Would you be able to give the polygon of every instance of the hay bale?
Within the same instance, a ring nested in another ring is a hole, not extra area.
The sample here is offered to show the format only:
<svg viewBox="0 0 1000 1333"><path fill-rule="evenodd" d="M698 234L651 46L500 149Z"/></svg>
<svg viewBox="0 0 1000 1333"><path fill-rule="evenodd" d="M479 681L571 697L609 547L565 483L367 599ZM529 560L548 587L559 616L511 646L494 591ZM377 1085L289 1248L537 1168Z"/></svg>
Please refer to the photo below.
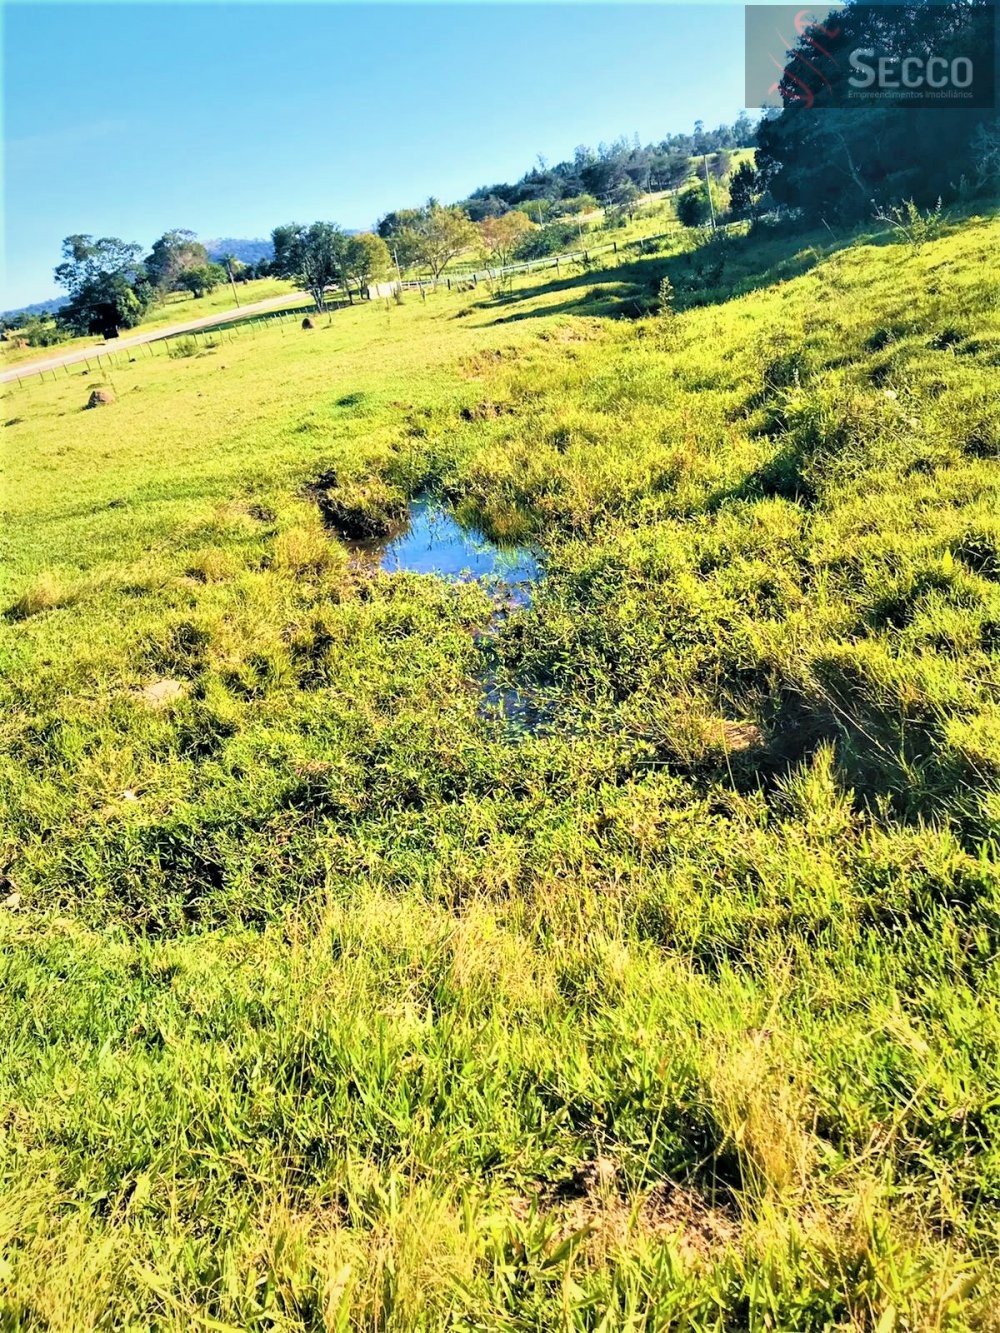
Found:
<svg viewBox="0 0 1000 1333"><path fill-rule="evenodd" d="M301 328L310 330L316 327L310 317L306 316L302 321Z"/></svg>
<svg viewBox="0 0 1000 1333"><path fill-rule="evenodd" d="M115 396L111 389L105 388L96 388L91 393L87 404L87 408L95 408L102 405L110 404L115 402Z"/></svg>

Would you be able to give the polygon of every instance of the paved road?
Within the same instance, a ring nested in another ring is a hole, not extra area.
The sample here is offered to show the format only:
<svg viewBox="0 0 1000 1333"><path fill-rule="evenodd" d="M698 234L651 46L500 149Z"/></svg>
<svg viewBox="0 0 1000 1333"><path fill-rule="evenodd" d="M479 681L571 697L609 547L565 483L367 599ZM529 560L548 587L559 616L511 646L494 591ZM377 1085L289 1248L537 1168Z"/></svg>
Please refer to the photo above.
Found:
<svg viewBox="0 0 1000 1333"><path fill-rule="evenodd" d="M41 371L52 370L91 359L103 352L112 353L171 336L194 331L276 308L290 303L307 294L292 292L175 325L150 330L146 332L68 352L44 360L25 362L0 372L0 383L13 381L20 377L26 378Z"/></svg>

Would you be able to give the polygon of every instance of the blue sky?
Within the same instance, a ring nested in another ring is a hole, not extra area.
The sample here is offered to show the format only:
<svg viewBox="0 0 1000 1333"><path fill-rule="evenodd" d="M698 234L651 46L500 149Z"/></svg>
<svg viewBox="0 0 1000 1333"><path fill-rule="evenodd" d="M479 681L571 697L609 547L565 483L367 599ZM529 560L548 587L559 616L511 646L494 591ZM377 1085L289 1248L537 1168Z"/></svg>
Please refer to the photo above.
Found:
<svg viewBox="0 0 1000 1333"><path fill-rule="evenodd" d="M188 227L203 237L267 235L278 222L332 219L347 227L367 227L391 207L417 204L431 194L450 202L486 182L517 178L541 153L552 162L571 155L574 147L637 132L644 142L690 127L698 117L710 125L736 118L743 99L743 7L718 4L536 5L45 4L4 5L4 265L0 309L54 294L51 273L65 234L119 235L147 246L168 227Z"/></svg>

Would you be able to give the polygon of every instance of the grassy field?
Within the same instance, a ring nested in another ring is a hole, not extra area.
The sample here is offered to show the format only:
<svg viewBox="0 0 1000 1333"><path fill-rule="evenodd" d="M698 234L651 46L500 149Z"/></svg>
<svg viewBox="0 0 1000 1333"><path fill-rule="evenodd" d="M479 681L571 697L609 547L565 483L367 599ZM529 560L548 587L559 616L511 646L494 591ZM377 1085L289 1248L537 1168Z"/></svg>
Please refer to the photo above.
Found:
<svg viewBox="0 0 1000 1333"><path fill-rule="evenodd" d="M998 1330L1000 1183L1000 398L1000 221L968 218L920 250L880 238L742 238L516 288L511 302L455 292L339 311L313 331L272 329L190 356L135 363L113 374L114 404L82 411L96 380L81 374L8 393L5 404L0 842L0 1328L219 1330ZM499 617L487 588L362 568L321 520L317 487L345 514L372 516L429 490L490 531L537 542L546 570L530 604ZM484 681L531 695L531 721L482 709ZM651 313L668 277L673 311Z"/></svg>

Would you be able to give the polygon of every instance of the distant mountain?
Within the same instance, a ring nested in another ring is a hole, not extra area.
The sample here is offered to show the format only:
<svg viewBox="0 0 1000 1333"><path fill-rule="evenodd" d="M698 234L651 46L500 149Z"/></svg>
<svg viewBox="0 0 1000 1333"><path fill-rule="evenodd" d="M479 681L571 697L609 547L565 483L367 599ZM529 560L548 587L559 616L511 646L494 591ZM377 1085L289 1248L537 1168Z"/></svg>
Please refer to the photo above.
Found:
<svg viewBox="0 0 1000 1333"><path fill-rule="evenodd" d="M68 298L63 296L56 296L46 300L18 307L0 312L0 318L9 320L21 316L27 316L41 314L45 312L53 312L66 304Z"/></svg>
<svg viewBox="0 0 1000 1333"><path fill-rule="evenodd" d="M273 256L273 247L271 241L266 239L228 238L220 238L203 241L211 261L217 261L227 254L233 254L242 262L248 264L255 263L262 259L270 260Z"/></svg>

